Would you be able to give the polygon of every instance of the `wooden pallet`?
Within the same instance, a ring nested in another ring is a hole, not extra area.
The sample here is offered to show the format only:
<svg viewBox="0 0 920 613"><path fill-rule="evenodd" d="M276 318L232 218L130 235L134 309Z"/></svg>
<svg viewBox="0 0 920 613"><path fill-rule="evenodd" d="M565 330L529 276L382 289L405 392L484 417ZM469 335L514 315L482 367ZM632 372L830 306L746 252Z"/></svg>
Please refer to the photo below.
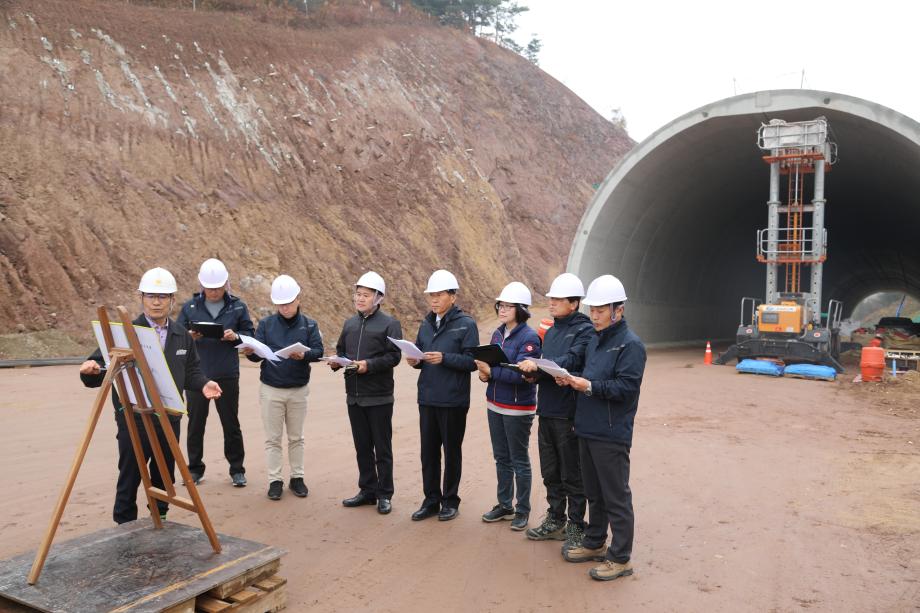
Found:
<svg viewBox="0 0 920 613"><path fill-rule="evenodd" d="M206 613L273 613L282 609L286 606L286 579L275 574L255 582L231 594L216 598L211 592L195 599L193 607L182 611ZM178 613L178 610L169 612Z"/></svg>

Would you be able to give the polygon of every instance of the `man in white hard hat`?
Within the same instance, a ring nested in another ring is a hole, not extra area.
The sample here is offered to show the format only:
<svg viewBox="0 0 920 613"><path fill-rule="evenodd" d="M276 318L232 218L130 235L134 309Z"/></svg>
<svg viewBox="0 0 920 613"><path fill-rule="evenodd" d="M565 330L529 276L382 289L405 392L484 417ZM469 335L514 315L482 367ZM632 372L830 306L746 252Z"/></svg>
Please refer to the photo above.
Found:
<svg viewBox="0 0 920 613"><path fill-rule="evenodd" d="M239 340L239 334L253 336L254 330L247 306L242 300L230 293L228 269L220 260L212 258L202 263L198 276L201 290L184 304L177 319L178 323L189 330L200 356L202 370L206 376L218 382L223 393L215 403L222 427L224 439L224 455L228 462L231 481L235 487L246 486L244 459L244 444L238 416L239 406L239 357L235 345ZM188 395L189 422L187 434L187 445L189 468L193 479L197 485L203 478L206 466L203 460L203 444L210 403L200 392L190 391ZM221 338L207 338L191 328L195 323L218 324L223 330Z"/></svg>
<svg viewBox="0 0 920 613"><path fill-rule="evenodd" d="M280 500L283 489L282 439L286 430L290 477L289 488L297 497L307 497L308 489L304 482L304 444L303 429L307 406L308 385L311 372L310 363L318 361L323 355L323 341L317 322L301 313L300 286L290 275L278 275L271 284L271 299L278 309L276 313L259 321L255 337L274 352L299 342L310 349L305 352L294 352L286 359L276 362L265 361L248 348L243 350L250 361L261 362L260 381L260 399L266 451L269 486L267 496L273 500Z"/></svg>
<svg viewBox="0 0 920 613"><path fill-rule="evenodd" d="M220 398L221 388L216 382L210 381L202 374L195 345L185 328L169 318L177 288L175 278L164 268L154 268L144 273L138 287L143 313L133 321L134 325L152 328L157 332L170 372L178 390L198 391L210 400ZM113 390L112 397L115 413L119 453L118 466L119 470L113 514L114 521L120 524L137 519L136 495L141 478L120 399ZM104 362L101 352L98 348L80 367L81 380L88 387L100 387L104 378ZM164 477L159 470L139 414L134 414L145 459L148 464L152 485L164 490ZM164 455L169 478L173 483L175 459L168 444L159 419L154 419L158 439ZM169 424L178 440L180 432L180 415L169 414ZM156 501L161 517L165 519L168 508L167 502Z"/></svg>
<svg viewBox="0 0 920 613"><path fill-rule="evenodd" d="M437 515L440 521L449 521L458 517L460 500L459 491L462 469L462 447L470 401L470 374L477 369L471 353L479 343L478 329L473 318L455 305L459 286L455 276L447 270L437 270L430 276L426 290L430 311L420 324L415 343L426 357L423 361L407 359L407 363L421 371L417 380L422 472L424 499L419 509L412 514L412 520L419 521ZM443 448L444 461L442 486L441 456Z"/></svg>
<svg viewBox="0 0 920 613"><path fill-rule="evenodd" d="M344 371L347 410L353 437L359 474L357 494L342 501L345 508L376 504L378 513L389 514L392 508L391 500L394 493L392 439L392 421L394 397L393 369L401 360L401 352L387 337L403 339L400 322L382 310L380 306L386 294L385 281L377 272L369 271L360 276L354 286L353 303L356 313L346 320L336 346L337 355L354 361ZM330 362L330 367L337 371L340 366Z"/></svg>
<svg viewBox="0 0 920 613"><path fill-rule="evenodd" d="M525 360L519 366L523 372L532 373L538 382L537 414L539 418L538 433L538 445L541 472L546 490L549 507L545 518L540 526L528 530L526 534L530 540L565 540L569 547L581 545L585 524L586 501L582 483L578 440L574 431L576 394L570 386L557 386L552 377L539 369L533 360ZM548 292L550 314L553 318L553 325L545 332L542 348L542 358L551 360L571 373L580 373L583 368L587 344L594 335L594 328L590 319L578 310L585 293L581 280L573 273L564 273L555 278Z"/></svg>
<svg viewBox="0 0 920 613"><path fill-rule="evenodd" d="M601 565L590 569L590 577L600 581L607 581L632 574L631 556L633 540L634 520L631 492L629 486L630 454L634 422L646 360L646 352L643 343L627 326L624 316L626 294L622 283L613 275L602 275L590 284L583 302L590 307L590 315L596 334L587 345L584 369L580 375L557 379L557 384L570 386L578 392L575 416L575 432L578 437L584 489L589 504L589 521L581 547L563 547L563 557L570 562L601 561ZM608 523L612 533L610 546L605 549Z"/></svg>

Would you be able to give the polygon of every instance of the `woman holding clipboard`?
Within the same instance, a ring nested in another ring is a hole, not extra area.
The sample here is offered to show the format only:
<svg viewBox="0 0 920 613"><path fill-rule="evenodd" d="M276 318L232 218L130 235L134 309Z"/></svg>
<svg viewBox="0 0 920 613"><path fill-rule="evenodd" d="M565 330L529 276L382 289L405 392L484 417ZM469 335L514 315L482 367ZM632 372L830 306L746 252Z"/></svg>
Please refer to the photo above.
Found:
<svg viewBox="0 0 920 613"><path fill-rule="evenodd" d="M511 519L511 530L522 531L528 526L532 475L528 446L536 405L536 385L526 380L519 370L499 365L491 366L485 362L476 360L480 380L488 383L486 394L489 427L497 474L497 505L482 516L483 521L491 523ZM541 354L541 345L538 333L527 325L530 315L528 308L532 302L530 290L522 283L516 281L508 284L496 299L495 310L501 323L492 336L491 343L501 346L511 365L529 358L538 358ZM511 506L516 492L517 506Z"/></svg>

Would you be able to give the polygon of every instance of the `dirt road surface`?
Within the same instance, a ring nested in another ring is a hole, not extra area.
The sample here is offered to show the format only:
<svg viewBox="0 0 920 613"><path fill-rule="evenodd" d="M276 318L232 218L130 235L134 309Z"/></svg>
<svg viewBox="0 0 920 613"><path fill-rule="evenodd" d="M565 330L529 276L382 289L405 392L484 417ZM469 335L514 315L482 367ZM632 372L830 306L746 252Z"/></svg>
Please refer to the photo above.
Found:
<svg viewBox="0 0 920 613"><path fill-rule="evenodd" d="M282 569L289 582L289 611L547 611L649 610L654 611L920 611L920 418L917 387L895 389L739 375L730 367L703 367L701 352L652 351L643 388L632 455L632 484L637 519L633 576L604 584L588 578L589 565L563 562L557 542L531 542L504 523L484 525L479 516L494 504L495 477L480 383L476 380L466 442L460 518L448 523L409 520L422 498L414 371L402 364L397 370L397 403L394 419L396 493L392 515L379 516L372 507L345 509L339 500L356 492L357 473L340 376L317 367L312 381L306 429L307 499L286 494L279 503L267 500L262 431L257 402L258 369L243 368L241 408L250 486L234 490L227 477L219 425L213 410L206 439L207 476L200 489L218 531L286 548ZM75 366L0 371L0 559L37 548L85 423L94 393L80 386ZM57 535L59 541L109 526L116 474L114 422L107 408ZM532 525L540 521L545 491L538 476L534 480ZM175 508L169 519L195 525L193 515ZM531 446L535 475L539 475L535 432Z"/></svg>

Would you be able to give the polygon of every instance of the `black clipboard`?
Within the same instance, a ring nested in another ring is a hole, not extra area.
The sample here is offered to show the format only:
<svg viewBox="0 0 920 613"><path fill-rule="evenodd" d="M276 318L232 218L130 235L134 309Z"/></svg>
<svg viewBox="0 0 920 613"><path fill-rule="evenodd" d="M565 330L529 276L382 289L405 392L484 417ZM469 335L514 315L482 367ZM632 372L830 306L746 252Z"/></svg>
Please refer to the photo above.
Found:
<svg viewBox="0 0 920 613"><path fill-rule="evenodd" d="M490 366L505 366L509 361L509 359L500 346L496 344L491 344L487 345L483 345L473 348L472 352L474 359L484 362Z"/></svg>
<svg viewBox="0 0 920 613"><path fill-rule="evenodd" d="M190 329L201 334L206 338L221 339L224 333L224 329L222 325L214 322L190 322Z"/></svg>

